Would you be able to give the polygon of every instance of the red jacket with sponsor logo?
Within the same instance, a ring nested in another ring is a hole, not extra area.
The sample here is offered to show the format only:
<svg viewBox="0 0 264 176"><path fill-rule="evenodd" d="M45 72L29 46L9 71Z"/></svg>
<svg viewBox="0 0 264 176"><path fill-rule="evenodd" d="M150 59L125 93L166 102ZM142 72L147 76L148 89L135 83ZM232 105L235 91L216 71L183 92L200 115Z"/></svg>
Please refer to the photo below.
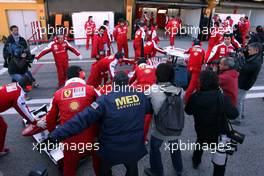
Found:
<svg viewBox="0 0 264 176"><path fill-rule="evenodd" d="M85 84L85 81L79 78L72 78L66 82L65 87L62 88L55 92L52 102L50 110L46 116L47 128L50 132L54 130L58 124L62 125L69 120L75 115L83 110L94 102L99 95L99 93L91 86ZM89 141L90 142L94 142L94 137L97 136L98 130L98 126L95 124L88 128L78 135L77 135L65 140L68 142L85 142Z"/></svg>
<svg viewBox="0 0 264 176"><path fill-rule="evenodd" d="M95 58L98 55L100 55L100 51L104 51L104 35L100 35L97 31L93 36L92 45L91 58Z"/></svg>
<svg viewBox="0 0 264 176"><path fill-rule="evenodd" d="M115 59L114 55L112 55L101 59L97 61L96 66L97 69L100 73L109 71L110 75L111 80L114 77L115 73L115 69L118 63L118 61L119 60Z"/></svg>
<svg viewBox="0 0 264 176"><path fill-rule="evenodd" d="M140 28L136 31L134 41L133 42L134 46L141 46L141 43L142 39L145 40L146 34L143 27Z"/></svg>
<svg viewBox="0 0 264 176"><path fill-rule="evenodd" d="M180 31L181 23L180 24L179 20L173 19L171 19L166 26L167 33L168 31L170 35L170 37L171 37L175 36L179 31L180 33L179 29Z"/></svg>
<svg viewBox="0 0 264 176"><path fill-rule="evenodd" d="M153 66L142 63L138 66L136 68L134 72L134 74L131 78L129 82L129 84L135 83L137 85L143 85L141 86L147 85L151 85L155 83L156 81L156 76L155 71L156 73L156 68Z"/></svg>
<svg viewBox="0 0 264 176"><path fill-rule="evenodd" d="M242 36L247 36L250 29L250 24L249 20L244 20L243 24L241 25L240 30L242 34Z"/></svg>
<svg viewBox="0 0 264 176"><path fill-rule="evenodd" d="M148 41L153 40L157 45L160 41L160 40L157 34L156 28L157 27L153 26L152 25L151 30L150 29L147 33L147 39Z"/></svg>
<svg viewBox="0 0 264 176"><path fill-rule="evenodd" d="M186 53L190 54L188 63L187 67L188 71L193 72L200 72L201 70L202 65L204 62L205 55L205 51L202 49L200 45L196 45L192 47L191 47Z"/></svg>
<svg viewBox="0 0 264 176"><path fill-rule="evenodd" d="M95 32L96 28L96 23L95 25L94 21L90 20L88 20L85 24L84 28L86 32L86 35L91 35Z"/></svg>
<svg viewBox="0 0 264 176"><path fill-rule="evenodd" d="M207 62L211 62L217 60L218 60L222 57L230 56L229 55L230 53L235 52L235 48L236 49L231 43L228 47L224 42L220 44L215 46L212 50L209 57L208 58L206 62L209 63Z"/></svg>
<svg viewBox="0 0 264 176"><path fill-rule="evenodd" d="M3 112L13 107L19 114L29 122L34 123L36 122L34 117L33 116L30 112L26 103L25 98L25 94L21 87L20 87L18 83L13 83L9 84L5 84L7 85L0 86L0 112Z"/></svg>
<svg viewBox="0 0 264 176"><path fill-rule="evenodd" d="M105 25L103 25L106 29L103 34L103 43L108 43L109 45L112 40L110 32L109 27Z"/></svg>
<svg viewBox="0 0 264 176"><path fill-rule="evenodd" d="M164 54L165 53L166 53L165 51L157 47L156 43L153 41L149 41L145 43L144 46L144 55L146 59L148 56L153 57L156 55L156 51L157 51Z"/></svg>
<svg viewBox="0 0 264 176"><path fill-rule="evenodd" d="M62 43L56 40L50 42L47 47L38 54L35 58L38 60L43 56L49 53L50 52L52 52L55 60L55 62L68 62L69 57L68 54L68 50L69 50L75 54L75 55L79 56L80 54L80 52L73 47L72 47L68 41L64 40Z"/></svg>
<svg viewBox="0 0 264 176"><path fill-rule="evenodd" d="M211 48L212 47L219 44L222 40L223 37L222 32L220 32L218 27L214 27L210 35L210 40L209 38L208 44Z"/></svg>
<svg viewBox="0 0 264 176"><path fill-rule="evenodd" d="M127 36L128 28L125 24L123 27L119 24L116 26L115 27L113 31L113 35L115 39L117 42L118 43L128 42L127 41Z"/></svg>

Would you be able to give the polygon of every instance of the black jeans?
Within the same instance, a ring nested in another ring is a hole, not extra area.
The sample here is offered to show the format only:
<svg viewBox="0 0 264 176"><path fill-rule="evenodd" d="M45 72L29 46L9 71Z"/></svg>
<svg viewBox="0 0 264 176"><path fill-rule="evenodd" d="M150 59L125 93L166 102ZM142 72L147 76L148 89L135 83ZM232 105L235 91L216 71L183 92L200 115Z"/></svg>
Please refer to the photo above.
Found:
<svg viewBox="0 0 264 176"><path fill-rule="evenodd" d="M202 155L203 155L202 144L206 142L203 142L203 140L196 139L198 140L195 142L201 146L200 148L196 148L196 150L194 150L192 159L194 164L198 164L197 165L201 163ZM214 164L214 171L213 176L224 176L225 174L225 166L227 165L222 166Z"/></svg>
<svg viewBox="0 0 264 176"><path fill-rule="evenodd" d="M134 163L123 163L126 168L127 172L126 170L126 175L124 176L138 176L138 163L136 162L132 162ZM101 160L99 174L99 176L112 176L112 169L111 171L112 165L108 164L108 162Z"/></svg>
<svg viewBox="0 0 264 176"><path fill-rule="evenodd" d="M150 145L150 161L151 171L155 174L160 176L164 175L163 172L163 167L160 149L164 141L157 138L153 136L151 136ZM170 151L172 163L174 168L179 175L182 174L183 168L182 158L180 149L178 147L178 149L172 152ZM171 141L168 142L172 145L170 146L178 144L178 140L173 140Z"/></svg>

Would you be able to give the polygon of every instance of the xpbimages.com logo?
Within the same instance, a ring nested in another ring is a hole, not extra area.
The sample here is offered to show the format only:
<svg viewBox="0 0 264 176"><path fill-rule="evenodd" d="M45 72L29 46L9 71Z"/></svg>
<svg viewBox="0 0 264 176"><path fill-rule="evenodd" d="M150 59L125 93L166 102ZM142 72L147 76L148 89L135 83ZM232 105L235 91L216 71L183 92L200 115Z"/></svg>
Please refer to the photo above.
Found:
<svg viewBox="0 0 264 176"><path fill-rule="evenodd" d="M164 85L157 85L155 84L151 86L149 85L138 85L134 86L128 85L116 85L114 82L112 85L108 84L110 85L99 86L99 92L104 92L105 94L109 94L111 92L144 92L145 95L150 95L151 91L153 93L160 92L164 92L166 86Z"/></svg>
<svg viewBox="0 0 264 176"><path fill-rule="evenodd" d="M182 26L180 27L173 27L169 29L164 29L166 30L165 33L172 35L180 34L183 35L192 35L201 34L206 35L210 34L213 36L214 36L218 33L224 33L233 31L229 28L223 27L216 27L218 28L213 27L207 28L209 27L204 27L200 28L199 26ZM61 26L57 27L52 26L49 24L48 23L47 27L39 27L34 29L34 33L38 33L41 35L53 35L62 34L62 33L74 35L79 34L81 34L81 36L91 35L96 31L93 31L89 29L85 29L81 27L71 27L69 28Z"/></svg>
<svg viewBox="0 0 264 176"><path fill-rule="evenodd" d="M209 152L214 153L218 150L222 150L231 151L232 149L232 145L231 141L230 143L223 144L225 143L209 143L211 144L205 143L201 143L203 144L191 142L190 141L184 142L180 140L179 141L171 142L166 142L165 145L164 150L167 151L169 150L172 154L173 153L180 150L181 151L192 151L196 150L211 151Z"/></svg>
<svg viewBox="0 0 264 176"><path fill-rule="evenodd" d="M73 143L75 142L69 143L50 143L49 141L46 143L33 143L33 151L39 151L41 153L47 151L51 151L57 149L71 151L76 151L80 153L84 153L85 151L89 151L93 150L95 151L99 150L99 143Z"/></svg>

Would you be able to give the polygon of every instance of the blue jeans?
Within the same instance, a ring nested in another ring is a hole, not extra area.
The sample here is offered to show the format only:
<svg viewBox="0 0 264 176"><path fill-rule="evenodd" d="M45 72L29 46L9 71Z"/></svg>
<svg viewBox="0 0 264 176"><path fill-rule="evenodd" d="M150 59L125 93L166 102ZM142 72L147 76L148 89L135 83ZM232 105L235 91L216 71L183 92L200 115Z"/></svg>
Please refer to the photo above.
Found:
<svg viewBox="0 0 264 176"><path fill-rule="evenodd" d="M158 176L162 176L164 175L163 170L163 166L161 156L160 148L163 142L163 140L161 140L153 136L151 136L150 143L150 165L152 173L157 175ZM180 149L176 150L173 151L173 153L170 149L171 158L173 166L179 176L182 173L183 169L183 167L181 153ZM173 141L169 141L170 145L178 143L178 140L171 140Z"/></svg>
<svg viewBox="0 0 264 176"><path fill-rule="evenodd" d="M23 77L24 76L26 75L31 78L31 79L34 83L35 80L31 72L29 71L25 72L27 73L21 74L10 74L11 78L12 78L12 82L19 82Z"/></svg>

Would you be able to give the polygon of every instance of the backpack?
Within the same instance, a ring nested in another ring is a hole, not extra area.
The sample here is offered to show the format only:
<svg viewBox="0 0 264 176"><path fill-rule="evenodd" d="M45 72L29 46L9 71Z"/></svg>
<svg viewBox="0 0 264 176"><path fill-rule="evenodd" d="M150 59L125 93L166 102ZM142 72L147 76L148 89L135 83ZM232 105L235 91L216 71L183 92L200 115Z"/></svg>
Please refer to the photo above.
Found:
<svg viewBox="0 0 264 176"><path fill-rule="evenodd" d="M166 98L161 107L157 115L155 115L155 121L156 127L159 132L165 136L179 136L181 133L184 127L184 103L182 98L181 97L182 90L177 94L165 92Z"/></svg>

